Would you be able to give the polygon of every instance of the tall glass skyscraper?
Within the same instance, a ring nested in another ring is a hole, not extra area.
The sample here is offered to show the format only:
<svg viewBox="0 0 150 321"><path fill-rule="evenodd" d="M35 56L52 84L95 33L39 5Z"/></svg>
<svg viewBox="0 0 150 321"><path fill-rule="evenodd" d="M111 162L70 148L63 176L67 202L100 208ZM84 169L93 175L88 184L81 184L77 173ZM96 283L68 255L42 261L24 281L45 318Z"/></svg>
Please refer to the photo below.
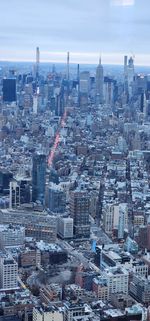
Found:
<svg viewBox="0 0 150 321"><path fill-rule="evenodd" d="M35 154L33 157L32 177L32 201L34 202L38 200L39 201L43 204L44 203L45 195L45 188L46 170L46 156L43 154Z"/></svg>
<svg viewBox="0 0 150 321"><path fill-rule="evenodd" d="M3 79L3 101L6 102L11 102L16 101L16 79L10 78L8 79Z"/></svg>
<svg viewBox="0 0 150 321"><path fill-rule="evenodd" d="M102 103L103 101L103 88L104 80L103 71L103 67L101 63L101 57L99 60L99 65L97 66L96 73L96 96L99 101L99 103Z"/></svg>

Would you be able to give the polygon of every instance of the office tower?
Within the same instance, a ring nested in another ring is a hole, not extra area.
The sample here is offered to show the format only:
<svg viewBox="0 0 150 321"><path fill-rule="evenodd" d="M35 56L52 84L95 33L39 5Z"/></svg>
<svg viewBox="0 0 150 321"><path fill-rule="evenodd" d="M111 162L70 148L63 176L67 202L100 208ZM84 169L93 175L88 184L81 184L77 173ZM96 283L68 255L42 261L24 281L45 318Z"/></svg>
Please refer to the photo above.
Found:
<svg viewBox="0 0 150 321"><path fill-rule="evenodd" d="M21 226L14 226L10 224L11 225L0 225L0 249L4 249L5 247L18 246L22 246L24 244L25 238L25 228Z"/></svg>
<svg viewBox="0 0 150 321"><path fill-rule="evenodd" d="M129 86L132 85L134 78L134 61L132 57L130 57L128 61L128 84Z"/></svg>
<svg viewBox="0 0 150 321"><path fill-rule="evenodd" d="M3 101L6 102L12 102L16 101L16 79L10 78L6 79L3 79Z"/></svg>
<svg viewBox="0 0 150 321"><path fill-rule="evenodd" d="M80 89L80 93L83 94L87 94L88 96L89 91L89 87L90 75L88 71L83 71L85 72L81 72L80 75L80 83L79 81Z"/></svg>
<svg viewBox="0 0 150 321"><path fill-rule="evenodd" d="M124 56L124 78L126 79L128 71L128 65L127 67L128 60L128 56Z"/></svg>
<svg viewBox="0 0 150 321"><path fill-rule="evenodd" d="M123 206L120 206L119 212L119 216L118 229L118 239L123 239L124 237L125 221L125 214L126 208L123 208Z"/></svg>
<svg viewBox="0 0 150 321"><path fill-rule="evenodd" d="M71 217L73 218L74 222L74 234L75 238L89 238L90 234L89 212L89 197L86 191L83 190L79 188L74 191L71 192L70 197L70 207Z"/></svg>
<svg viewBox="0 0 150 321"><path fill-rule="evenodd" d="M64 101L62 93L58 93L60 94L56 95L56 100L55 111L55 115L58 116L62 116L64 112Z"/></svg>
<svg viewBox="0 0 150 321"><path fill-rule="evenodd" d="M114 206L115 205L111 204L106 203L105 205L104 203L103 210L103 227L106 233L110 235L112 235L113 230L114 214Z"/></svg>
<svg viewBox="0 0 150 321"><path fill-rule="evenodd" d="M18 279L18 265L17 263L10 255L5 253L6 252L1 252L0 255L0 289L8 290L12 289L16 289L18 286L17 277Z"/></svg>
<svg viewBox="0 0 150 321"><path fill-rule="evenodd" d="M127 203L121 203L117 205L114 205L114 219L113 226L114 224L114 229L118 231L118 238L120 239L124 238L124 230L127 229L128 229L128 210Z"/></svg>
<svg viewBox="0 0 150 321"><path fill-rule="evenodd" d="M146 93L144 91L143 104L143 108L144 120L146 120L147 116L147 110L148 102L146 97Z"/></svg>
<svg viewBox="0 0 150 321"><path fill-rule="evenodd" d="M10 182L13 178L13 174L5 169L3 168L1 169L0 170L0 193L7 194L9 194L9 188Z"/></svg>
<svg viewBox="0 0 150 321"><path fill-rule="evenodd" d="M33 97L33 113L36 114L37 114L38 110L38 97L36 93Z"/></svg>
<svg viewBox="0 0 150 321"><path fill-rule="evenodd" d="M64 239L73 238L73 219L69 217L65 218L67 217L59 217L58 220L58 235L62 238Z"/></svg>
<svg viewBox="0 0 150 321"><path fill-rule="evenodd" d="M139 227L139 230L138 243L140 247L140 248L144 249L148 249L146 250L150 251L150 224L146 225L148 226L144 225Z"/></svg>
<svg viewBox="0 0 150 321"><path fill-rule="evenodd" d="M124 90L127 94L128 92L128 56L124 56Z"/></svg>
<svg viewBox="0 0 150 321"><path fill-rule="evenodd" d="M79 85L80 72L80 65L78 63L77 68L77 81Z"/></svg>
<svg viewBox="0 0 150 321"><path fill-rule="evenodd" d="M39 68L40 58L40 54L39 47L37 47L36 50L36 78L40 77L39 76Z"/></svg>
<svg viewBox="0 0 150 321"><path fill-rule="evenodd" d="M103 86L104 80L103 71L103 67L101 63L101 57L99 60L99 65L97 66L96 73L96 100L98 103L102 103L103 101Z"/></svg>
<svg viewBox="0 0 150 321"><path fill-rule="evenodd" d="M110 235L115 231L117 231L118 237L120 239L124 238L124 230L127 229L128 229L128 208L126 203L114 204L105 203L103 207L103 227L106 233Z"/></svg>
<svg viewBox="0 0 150 321"><path fill-rule="evenodd" d="M80 94L80 66L78 63L77 68L77 83L76 87L77 93L77 106L79 106Z"/></svg>
<svg viewBox="0 0 150 321"><path fill-rule="evenodd" d="M30 203L30 185L31 181L30 178L28 178L21 176L16 176L16 181L17 181L20 188L20 204L29 203Z"/></svg>
<svg viewBox="0 0 150 321"><path fill-rule="evenodd" d="M66 196L64 190L59 185L52 183L51 182L47 188L47 206L51 212L52 211L54 213L63 213L65 211L66 203Z"/></svg>
<svg viewBox="0 0 150 321"><path fill-rule="evenodd" d="M10 208L15 208L20 205L20 186L16 180L14 180L10 182L10 205L9 203Z"/></svg>
<svg viewBox="0 0 150 321"><path fill-rule="evenodd" d="M33 156L32 176L32 202L39 201L43 204L44 203L45 193L45 187L46 169L46 156L43 154L38 154L38 153Z"/></svg>
<svg viewBox="0 0 150 321"><path fill-rule="evenodd" d="M113 101L114 89L114 80L108 77L104 77L104 100L106 104L107 105L111 105Z"/></svg>
<svg viewBox="0 0 150 321"><path fill-rule="evenodd" d="M70 79L69 75L70 77L69 72L70 74L70 64L69 66L70 60L70 54L71 53L67 52L67 79L69 83L69 77Z"/></svg>
<svg viewBox="0 0 150 321"><path fill-rule="evenodd" d="M140 95L146 91L147 91L147 76L145 76L141 74L138 74L134 76L134 94L136 95Z"/></svg>

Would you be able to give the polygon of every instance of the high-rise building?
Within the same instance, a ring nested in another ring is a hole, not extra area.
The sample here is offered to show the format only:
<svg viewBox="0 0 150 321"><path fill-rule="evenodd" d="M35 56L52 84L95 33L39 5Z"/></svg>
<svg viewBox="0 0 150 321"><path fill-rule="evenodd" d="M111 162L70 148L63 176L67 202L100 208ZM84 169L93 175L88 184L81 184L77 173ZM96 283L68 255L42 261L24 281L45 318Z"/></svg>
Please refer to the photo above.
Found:
<svg viewBox="0 0 150 321"><path fill-rule="evenodd" d="M132 57L130 57L128 61L128 84L130 87L133 83L134 77L134 61Z"/></svg>
<svg viewBox="0 0 150 321"><path fill-rule="evenodd" d="M89 238L90 234L89 212L89 197L86 191L83 190L79 188L74 191L71 192L70 197L70 205L71 217L73 218L74 222L74 234L75 238Z"/></svg>
<svg viewBox="0 0 150 321"><path fill-rule="evenodd" d="M127 75L127 66L128 60L128 56L125 55L124 58L124 76L126 79Z"/></svg>
<svg viewBox="0 0 150 321"><path fill-rule="evenodd" d="M34 202L38 200L39 201L43 204L44 203L45 195L45 187L46 169L46 156L43 154L35 154L33 157L32 177L32 201Z"/></svg>
<svg viewBox="0 0 150 321"><path fill-rule="evenodd" d="M128 208L126 203L112 204L114 203L105 203L103 207L103 225L104 229L107 234L112 235L113 231L117 231L118 238L120 239L124 238L124 230L127 229L128 229Z"/></svg>
<svg viewBox="0 0 150 321"><path fill-rule="evenodd" d="M3 79L3 101L6 102L12 102L16 101L16 79L12 78L8 78L10 79Z"/></svg>
<svg viewBox="0 0 150 321"><path fill-rule="evenodd" d="M114 89L114 80L109 77L104 77L104 92L103 90L104 96L104 100L106 104L107 105L111 105L113 101Z"/></svg>
<svg viewBox="0 0 150 321"><path fill-rule="evenodd" d="M127 92L128 92L128 56L125 55L124 58L124 91Z"/></svg>
<svg viewBox="0 0 150 321"><path fill-rule="evenodd" d="M98 102L101 103L103 102L103 86L104 80L103 71L103 67L101 63L101 57L99 60L99 65L97 66L96 73L96 101L100 101Z"/></svg>
<svg viewBox="0 0 150 321"><path fill-rule="evenodd" d="M11 208L15 208L20 205L20 186L16 180L14 180L10 182L10 205L9 203L10 207Z"/></svg>
<svg viewBox="0 0 150 321"><path fill-rule="evenodd" d="M39 70L40 56L40 51L38 46L36 49L36 78L40 77L39 76Z"/></svg>
<svg viewBox="0 0 150 321"><path fill-rule="evenodd" d="M9 194L9 188L10 182L13 178L13 174L7 170L3 168L1 169L0 170L0 192L4 194Z"/></svg>
<svg viewBox="0 0 150 321"><path fill-rule="evenodd" d="M70 59L70 54L71 53L67 52L67 79L69 82L69 78L70 74L69 76L70 70L69 69L70 65L69 67Z"/></svg>
<svg viewBox="0 0 150 321"><path fill-rule="evenodd" d="M3 252L1 252L0 255L0 289L8 290L12 289L16 289L18 286L17 277L18 279L18 265L16 261L11 257L7 254Z"/></svg>
<svg viewBox="0 0 150 321"><path fill-rule="evenodd" d="M55 114L57 116L62 116L64 112L64 101L62 93L58 93L60 94L56 95L56 99Z"/></svg>
<svg viewBox="0 0 150 321"><path fill-rule="evenodd" d="M85 72L81 72L80 75L80 93L83 94L87 94L88 96L89 91L90 75L88 71L83 71Z"/></svg>
<svg viewBox="0 0 150 321"><path fill-rule="evenodd" d="M119 239L123 239L124 237L124 233L125 229L128 229L128 210L127 203L121 203L117 206L115 206L114 213L114 218L115 216L115 210L119 211L119 217L117 214L118 222L118 237Z"/></svg>
<svg viewBox="0 0 150 321"><path fill-rule="evenodd" d="M47 206L49 209L51 211L55 213L63 213L65 211L66 203L66 196L64 190L63 192L63 188L58 185L54 184L55 183L50 183L48 187L47 188Z"/></svg>
<svg viewBox="0 0 150 321"><path fill-rule="evenodd" d="M103 227L104 229L107 234L112 235L113 228L114 218L114 205L110 203L111 204L106 203L103 207Z"/></svg>

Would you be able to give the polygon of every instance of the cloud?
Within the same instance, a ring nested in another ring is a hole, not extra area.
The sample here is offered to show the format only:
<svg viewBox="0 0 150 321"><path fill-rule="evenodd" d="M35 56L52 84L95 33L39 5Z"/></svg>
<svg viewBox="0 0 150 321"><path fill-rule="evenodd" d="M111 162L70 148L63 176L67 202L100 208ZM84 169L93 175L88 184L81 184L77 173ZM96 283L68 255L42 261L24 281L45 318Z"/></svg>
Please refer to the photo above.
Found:
<svg viewBox="0 0 150 321"><path fill-rule="evenodd" d="M73 52L103 52L107 53L116 52L127 52L132 51L145 54L150 51L149 36L148 30L149 26L149 20L150 0L134 0L56 0L28 0L24 1L18 0L6 0L1 2L0 37L1 45L0 60L2 57L2 51L13 59L20 54L20 58L24 59L28 55L34 52L36 45L40 46L41 51L55 52L59 51L64 52L69 50ZM113 5L112 4L122 3L122 5ZM33 59L32 54L30 59Z"/></svg>
<svg viewBox="0 0 150 321"><path fill-rule="evenodd" d="M135 2L134 0L111 0L111 5L118 6L134 6Z"/></svg>

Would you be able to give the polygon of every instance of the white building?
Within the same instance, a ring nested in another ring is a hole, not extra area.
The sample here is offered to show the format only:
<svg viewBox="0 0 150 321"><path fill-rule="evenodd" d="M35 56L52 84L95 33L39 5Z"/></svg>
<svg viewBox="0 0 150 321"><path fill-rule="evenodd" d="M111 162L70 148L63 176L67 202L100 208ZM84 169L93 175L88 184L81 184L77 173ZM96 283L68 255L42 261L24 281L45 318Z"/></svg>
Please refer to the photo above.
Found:
<svg viewBox="0 0 150 321"><path fill-rule="evenodd" d="M108 289L108 297L110 298L112 293L123 293L127 295L128 295L128 284L129 274L127 270L121 267L111 267L113 268L109 268L109 270L105 270L104 273L105 278L107 279Z"/></svg>
<svg viewBox="0 0 150 321"><path fill-rule="evenodd" d="M14 180L10 182L10 205L9 203L10 208L15 208L20 205L20 187L17 181Z"/></svg>
<svg viewBox="0 0 150 321"><path fill-rule="evenodd" d="M0 255L0 289L4 289L5 290L10 289L14 289L18 288L18 284L17 280L18 276L18 265L16 261L10 256L7 254L3 252L1 252Z"/></svg>
<svg viewBox="0 0 150 321"><path fill-rule="evenodd" d="M63 321L63 315L62 311L58 310L53 307L46 307L42 306L44 307L34 307L33 312L33 321Z"/></svg>
<svg viewBox="0 0 150 321"><path fill-rule="evenodd" d="M5 225L0 225L0 249L4 249L5 247L16 246L22 246L24 244L25 238L25 228L21 226Z"/></svg>
<svg viewBox="0 0 150 321"><path fill-rule="evenodd" d="M58 232L59 236L65 239L68 238L72 238L73 236L73 218L69 218L59 217L58 220Z"/></svg>
<svg viewBox="0 0 150 321"><path fill-rule="evenodd" d="M103 226L106 233L111 235L112 233L113 228L114 214L114 205L110 203L106 204L108 203L106 203L103 208Z"/></svg>

